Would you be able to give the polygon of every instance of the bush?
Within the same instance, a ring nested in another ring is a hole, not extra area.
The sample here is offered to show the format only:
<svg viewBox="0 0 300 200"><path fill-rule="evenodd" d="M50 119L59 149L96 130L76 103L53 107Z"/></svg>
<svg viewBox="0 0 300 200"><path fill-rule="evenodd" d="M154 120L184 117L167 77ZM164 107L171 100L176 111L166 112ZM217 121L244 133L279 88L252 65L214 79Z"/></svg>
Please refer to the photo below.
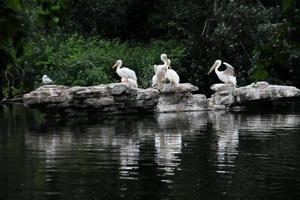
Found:
<svg viewBox="0 0 300 200"><path fill-rule="evenodd" d="M72 86L76 85L85 86L101 84L105 84L113 82L119 82L120 79L116 73L111 67L119 58L123 61L123 65L135 71L137 75L140 87L149 87L153 74L153 65L161 63L160 58L160 53L167 53L172 61L174 67L181 65L181 61L185 55L185 49L182 43L173 40L165 41L152 41L148 44L137 43L131 44L117 40L104 40L98 37L93 37L85 38L81 36L74 35L64 38L58 35L55 35L44 38L36 44L32 44L31 50L26 50L27 53L21 62L26 69L28 77L32 79L28 84L35 82L34 88L40 85L42 75L46 74L58 84L68 85Z"/></svg>

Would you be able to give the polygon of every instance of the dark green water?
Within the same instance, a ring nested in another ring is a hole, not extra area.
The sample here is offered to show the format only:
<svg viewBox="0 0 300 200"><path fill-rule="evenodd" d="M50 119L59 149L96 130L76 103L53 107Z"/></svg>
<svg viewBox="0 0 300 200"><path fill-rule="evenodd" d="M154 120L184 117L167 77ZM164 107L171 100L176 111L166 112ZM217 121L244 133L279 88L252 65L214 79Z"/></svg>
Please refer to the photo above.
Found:
<svg viewBox="0 0 300 200"><path fill-rule="evenodd" d="M8 200L13 199L85 199L89 200L104 199L221 199L299 199L300 195L300 114L235 114L223 112L211 113L195 113L163 114L152 116L122 116L114 117L104 120L88 120L66 121L45 120L39 112L25 109L17 106L11 107L0 107L0 199Z"/></svg>

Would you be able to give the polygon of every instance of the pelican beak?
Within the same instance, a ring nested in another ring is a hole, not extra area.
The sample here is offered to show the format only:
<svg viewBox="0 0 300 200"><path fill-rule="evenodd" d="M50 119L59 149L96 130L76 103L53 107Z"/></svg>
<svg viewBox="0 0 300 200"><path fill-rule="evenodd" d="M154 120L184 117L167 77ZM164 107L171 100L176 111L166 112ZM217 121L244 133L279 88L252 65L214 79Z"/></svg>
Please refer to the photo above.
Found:
<svg viewBox="0 0 300 200"><path fill-rule="evenodd" d="M220 63L219 62L215 62L214 64L210 69L208 73L208 76Z"/></svg>
<svg viewBox="0 0 300 200"><path fill-rule="evenodd" d="M115 63L112 67L112 69L117 67L118 63Z"/></svg>

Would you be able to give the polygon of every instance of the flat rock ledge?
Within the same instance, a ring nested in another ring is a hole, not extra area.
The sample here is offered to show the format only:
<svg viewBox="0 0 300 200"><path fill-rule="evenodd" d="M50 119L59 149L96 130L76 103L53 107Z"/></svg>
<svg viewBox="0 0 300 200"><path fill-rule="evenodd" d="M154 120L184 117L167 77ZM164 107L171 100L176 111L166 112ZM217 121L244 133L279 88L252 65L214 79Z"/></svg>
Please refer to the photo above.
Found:
<svg viewBox="0 0 300 200"><path fill-rule="evenodd" d="M258 104L264 102L273 102L278 100L295 99L299 100L300 94L300 90L293 86L271 85L266 82L257 82L246 86L237 88L232 85L228 84L215 84L210 87L215 92L210 99L209 97L209 109L224 109L231 108L237 106L246 106L249 104L254 103Z"/></svg>
<svg viewBox="0 0 300 200"><path fill-rule="evenodd" d="M76 86L72 87L68 87L59 85L45 85L23 96L24 105L33 108L37 108L48 113L54 113L70 115L85 115L89 114L91 115L114 114L120 114L142 112L153 112L158 102L159 93L157 90L149 88L147 89L137 89L131 88L128 84L120 83L113 83L106 85L101 85L85 87Z"/></svg>
<svg viewBox="0 0 300 200"><path fill-rule="evenodd" d="M138 88L131 88L128 84L122 83L113 83L105 85L100 85L85 87L76 86L70 87L59 85L45 85L23 96L23 102L25 106L32 108L36 108L48 114L74 116L85 116L89 115L96 116L115 114L140 113L167 112L199 111L208 110L222 110L240 106L245 106L251 102L275 101L279 99L294 98L300 99L300 90L295 87L289 86L271 85L266 82L258 82L247 86L238 88L228 84L215 84L210 87L214 92L211 98L207 98L202 94L192 94L199 88L188 83L179 84L176 87L167 83L160 91L153 88L142 89Z"/></svg>
<svg viewBox="0 0 300 200"><path fill-rule="evenodd" d="M176 88L171 85L165 85L161 91L153 88L142 89L138 88L131 88L129 84L121 83L110 83L112 84L84 87L76 86L70 87L59 85L44 85L29 93L24 95L23 98L24 105L31 108L37 108L43 112L46 112L47 114L75 116L113 114L140 113L159 112L165 112L186 111L203 109L204 106L200 106L193 101L204 100L208 105L208 101L204 95L192 95L191 92L197 91L198 88L190 84L179 84Z"/></svg>

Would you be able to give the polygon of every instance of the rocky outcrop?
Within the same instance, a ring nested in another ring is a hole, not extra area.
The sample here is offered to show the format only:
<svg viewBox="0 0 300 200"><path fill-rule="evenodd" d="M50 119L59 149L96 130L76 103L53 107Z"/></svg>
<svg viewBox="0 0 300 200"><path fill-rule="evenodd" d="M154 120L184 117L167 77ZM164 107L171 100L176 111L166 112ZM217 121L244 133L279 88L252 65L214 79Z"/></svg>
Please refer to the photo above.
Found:
<svg viewBox="0 0 300 200"><path fill-rule="evenodd" d="M233 85L227 84L215 84L210 87L215 92L209 100L209 107L212 109L224 109L227 107L237 106L241 106L246 105L252 102L268 101L272 101L280 99L300 97L300 90L295 87L291 86L271 85L266 82L257 82L244 87L235 88Z"/></svg>
<svg viewBox="0 0 300 200"><path fill-rule="evenodd" d="M238 88L227 84L214 84L211 88L214 92L211 98L207 99L205 95L192 93L198 91L198 87L192 85L188 83L180 84L176 86L168 84L164 85L160 91L156 89L152 88L145 89L133 88L124 83L114 83L106 85L101 85L86 87L74 86L76 87L69 87L57 85L45 85L23 96L24 104L29 107L37 108L48 113L63 115L88 115L119 114L145 112L179 112L186 111L221 110L238 106L247 106L250 102L255 102L272 101L287 98L291 99L300 97L300 90L294 87L288 86L269 85L267 82L258 82L247 86Z"/></svg>
<svg viewBox="0 0 300 200"><path fill-rule="evenodd" d="M81 87L77 86L73 87L69 87L57 85L45 85L23 96L24 104L29 107L36 107L45 112L50 113L73 115L85 115L90 114L94 115L113 114L135 113L138 112L170 112L193 111L203 110L207 108L208 101L205 96L200 94L195 95L191 94L199 89L199 88L188 83L183 84L179 84L175 87L174 85L166 84L160 91L153 88L144 89L132 88L128 84L120 83L113 83L106 85L101 85L86 87Z"/></svg>
<svg viewBox="0 0 300 200"><path fill-rule="evenodd" d="M156 112L173 112L194 111L198 111L205 110L207 109L208 101L205 95L199 94L197 94L193 95L192 92L194 92L198 91L198 87L191 85L193 84L186 83L184 84L180 84L175 87L173 85L167 84L166 84L160 92L160 95L158 103L156 107Z"/></svg>
<svg viewBox="0 0 300 200"><path fill-rule="evenodd" d="M29 107L35 107L48 112L55 112L59 110L59 114L76 115L81 115L90 114L94 115L126 113L143 112L153 112L158 102L159 93L157 90L149 88L147 89L141 89L131 88L128 84L120 83L114 83L106 85L101 85L86 87L74 86L76 87L69 87L57 85L45 85L23 96L24 104Z"/></svg>

